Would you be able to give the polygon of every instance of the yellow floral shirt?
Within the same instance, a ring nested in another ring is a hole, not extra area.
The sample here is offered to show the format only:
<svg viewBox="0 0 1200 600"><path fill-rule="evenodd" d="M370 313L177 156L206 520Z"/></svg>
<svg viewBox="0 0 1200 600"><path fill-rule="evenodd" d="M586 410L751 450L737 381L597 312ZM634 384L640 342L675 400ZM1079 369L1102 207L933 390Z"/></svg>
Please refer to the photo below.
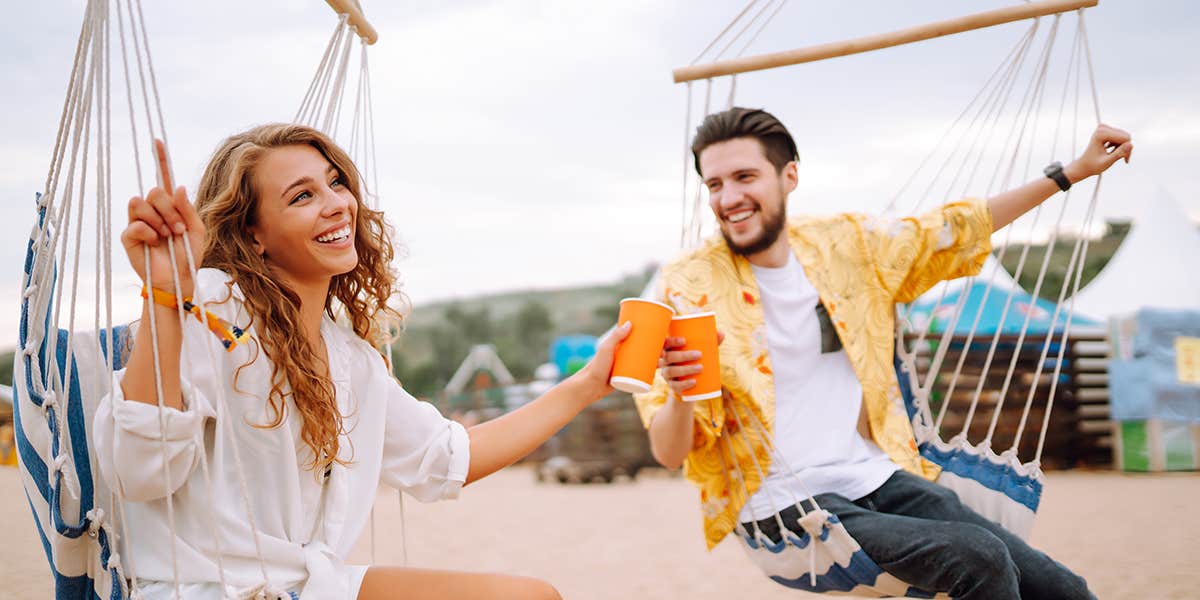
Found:
<svg viewBox="0 0 1200 600"><path fill-rule="evenodd" d="M850 214L819 218L799 217L788 220L787 233L792 249L827 310L862 387L867 420L872 438L893 460L908 471L933 479L939 468L919 456L894 369L895 303L910 302L939 281L978 273L990 249L991 213L984 202L964 201L946 205L917 218L886 219ZM706 542L710 550L735 528L740 509L769 470L770 455L759 431L771 432L774 420L774 386L758 289L748 260L731 252L719 234L663 268L661 294L680 314L714 310L719 330L726 334L720 352L723 398L698 402L694 412L694 446L684 464L686 477L699 487ZM666 382L659 374L652 391L634 396L645 427L668 399Z"/></svg>

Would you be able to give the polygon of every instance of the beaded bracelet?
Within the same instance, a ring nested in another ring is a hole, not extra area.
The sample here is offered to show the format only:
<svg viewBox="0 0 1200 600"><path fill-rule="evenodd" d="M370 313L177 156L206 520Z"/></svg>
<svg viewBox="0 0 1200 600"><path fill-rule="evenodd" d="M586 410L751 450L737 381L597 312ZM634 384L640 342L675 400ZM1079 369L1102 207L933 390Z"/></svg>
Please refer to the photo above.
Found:
<svg viewBox="0 0 1200 600"><path fill-rule="evenodd" d="M203 316L200 308L194 305L189 297L185 297L183 303L183 310L192 315L203 324L205 314L207 317L208 327L220 340L223 346L227 351L231 351L242 339L245 335L245 331L209 311L205 311ZM156 288L151 288L154 303L172 309L178 309L177 296ZM150 299L150 293L145 285L142 290L141 295L144 299Z"/></svg>

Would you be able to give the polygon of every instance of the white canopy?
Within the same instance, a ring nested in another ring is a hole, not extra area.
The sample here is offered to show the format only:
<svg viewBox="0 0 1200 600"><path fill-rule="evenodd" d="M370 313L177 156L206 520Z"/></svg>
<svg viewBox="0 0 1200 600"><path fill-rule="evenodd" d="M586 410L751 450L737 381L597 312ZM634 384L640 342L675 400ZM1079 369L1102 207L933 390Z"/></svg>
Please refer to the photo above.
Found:
<svg viewBox="0 0 1200 600"><path fill-rule="evenodd" d="M1079 313L1099 318L1130 313L1143 307L1200 309L1200 278L1196 274L1200 264L1200 232L1184 211L1164 189L1160 188L1143 206L1125 240L1099 275L1074 296L1074 309Z"/></svg>
<svg viewBox="0 0 1200 600"><path fill-rule="evenodd" d="M514 379L499 357L495 347L490 344L474 345L467 356L446 385L445 391L450 394L457 394L463 392L477 371L482 370L491 372L501 387L514 384Z"/></svg>

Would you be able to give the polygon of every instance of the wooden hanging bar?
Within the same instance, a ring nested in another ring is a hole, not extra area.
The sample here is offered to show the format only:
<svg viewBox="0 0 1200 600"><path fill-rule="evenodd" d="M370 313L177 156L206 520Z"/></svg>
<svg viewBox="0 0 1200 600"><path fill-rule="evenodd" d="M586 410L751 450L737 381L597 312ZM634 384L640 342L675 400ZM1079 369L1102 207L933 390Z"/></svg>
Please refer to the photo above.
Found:
<svg viewBox="0 0 1200 600"><path fill-rule="evenodd" d="M378 39L378 35L375 29L365 17L357 0L326 0L327 4L338 14L348 14L348 25L356 27L357 34L370 45L375 43Z"/></svg>
<svg viewBox="0 0 1200 600"><path fill-rule="evenodd" d="M672 70L674 82L679 83L798 64L871 51L1027 19L1066 12L1096 6L1100 0L1044 0L985 12L870 36L818 45L787 51L726 60L707 64L684 67Z"/></svg>

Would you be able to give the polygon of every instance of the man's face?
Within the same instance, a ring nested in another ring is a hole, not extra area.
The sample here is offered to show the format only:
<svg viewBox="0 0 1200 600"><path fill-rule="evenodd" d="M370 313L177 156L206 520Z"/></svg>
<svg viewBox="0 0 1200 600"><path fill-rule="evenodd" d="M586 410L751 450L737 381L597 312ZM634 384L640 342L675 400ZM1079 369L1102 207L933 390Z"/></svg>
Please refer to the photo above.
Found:
<svg viewBox="0 0 1200 600"><path fill-rule="evenodd" d="M720 226L721 231L730 249L737 254L748 256L762 252L775 243L784 227L787 195L797 186L796 162L789 162L780 173L768 160L761 143L753 137L742 137L710 145L701 152L699 160L704 182L709 191L709 204Z"/></svg>

